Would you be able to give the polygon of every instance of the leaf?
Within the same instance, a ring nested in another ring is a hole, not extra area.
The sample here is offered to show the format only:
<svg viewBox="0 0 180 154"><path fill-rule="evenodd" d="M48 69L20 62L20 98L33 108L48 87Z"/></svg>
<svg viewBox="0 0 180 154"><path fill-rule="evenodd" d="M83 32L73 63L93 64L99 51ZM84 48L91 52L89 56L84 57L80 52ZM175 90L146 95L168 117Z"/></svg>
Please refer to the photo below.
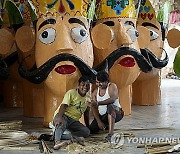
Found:
<svg viewBox="0 0 180 154"><path fill-rule="evenodd" d="M0 0L1 4L1 7L4 8L4 3L5 1L4 0Z"/></svg>
<svg viewBox="0 0 180 154"><path fill-rule="evenodd" d="M0 27L3 23L3 20L1 16L0 17Z"/></svg>
<svg viewBox="0 0 180 154"><path fill-rule="evenodd" d="M34 6L30 0L26 1L28 2L28 8L30 13L31 19L33 22L37 20L37 16L35 7Z"/></svg>
<svg viewBox="0 0 180 154"><path fill-rule="evenodd" d="M166 1L160 9L157 16L157 20L160 22L164 22L162 23L167 24L169 23L169 19L171 8L171 3L168 1Z"/></svg>
<svg viewBox="0 0 180 154"><path fill-rule="evenodd" d="M95 14L95 10L96 6L95 8L96 4L96 0L92 0L90 5L88 9L87 16L87 18L93 20Z"/></svg>
<svg viewBox="0 0 180 154"><path fill-rule="evenodd" d="M11 25L20 24L24 23L23 17L20 11L16 5L15 4L15 3L9 0L7 0L6 3L6 8L8 12L8 14L9 20Z"/></svg>
<svg viewBox="0 0 180 154"><path fill-rule="evenodd" d="M46 5L48 6L45 6L49 9L53 8L56 4L58 1L59 0L55 0L51 3Z"/></svg>
<svg viewBox="0 0 180 154"><path fill-rule="evenodd" d="M177 76L180 77L180 48L179 48L175 57L174 64L174 70Z"/></svg>

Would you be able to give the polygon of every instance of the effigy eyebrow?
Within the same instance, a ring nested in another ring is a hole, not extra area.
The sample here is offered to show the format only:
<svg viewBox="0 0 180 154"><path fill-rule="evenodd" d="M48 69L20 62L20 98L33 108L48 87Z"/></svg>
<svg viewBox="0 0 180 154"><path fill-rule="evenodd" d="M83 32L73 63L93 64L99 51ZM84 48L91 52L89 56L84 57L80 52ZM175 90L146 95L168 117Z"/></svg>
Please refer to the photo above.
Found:
<svg viewBox="0 0 180 154"><path fill-rule="evenodd" d="M141 26L147 27L145 26L150 26L156 28L158 30L160 29L155 25L151 23L147 22L145 22L141 24L143 25Z"/></svg>
<svg viewBox="0 0 180 154"><path fill-rule="evenodd" d="M49 19L48 19L42 22L39 27L38 30L38 31L44 26L48 24L55 24L56 22L56 20L51 18Z"/></svg>
<svg viewBox="0 0 180 154"><path fill-rule="evenodd" d="M70 24L75 23L77 23L83 26L84 26L85 29L87 29L85 25L80 19L76 18L71 18L68 20Z"/></svg>
<svg viewBox="0 0 180 154"><path fill-rule="evenodd" d="M112 21L106 21L102 23L106 25L109 26L114 26L116 24Z"/></svg>

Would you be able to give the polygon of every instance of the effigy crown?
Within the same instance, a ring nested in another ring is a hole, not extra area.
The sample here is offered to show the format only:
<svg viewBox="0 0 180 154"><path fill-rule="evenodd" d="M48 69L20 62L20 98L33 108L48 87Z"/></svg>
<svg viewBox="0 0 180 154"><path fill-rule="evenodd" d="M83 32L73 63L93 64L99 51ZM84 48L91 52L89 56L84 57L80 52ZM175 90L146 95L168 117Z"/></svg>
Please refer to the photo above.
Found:
<svg viewBox="0 0 180 154"><path fill-rule="evenodd" d="M62 16L66 15L75 16L81 16L88 17L88 12L91 3L96 3L96 1L94 0L32 0L32 4L35 6L38 17L45 16ZM93 11L95 8L92 10Z"/></svg>
<svg viewBox="0 0 180 154"><path fill-rule="evenodd" d="M138 23L148 22L152 23L156 23L157 19L156 20L156 15L155 10L152 5L150 1L148 0L141 0L141 4L139 8L138 21Z"/></svg>
<svg viewBox="0 0 180 154"><path fill-rule="evenodd" d="M137 13L139 6L140 1L130 0L101 0L97 1L97 10L96 12L98 21L99 19L116 18L137 18Z"/></svg>

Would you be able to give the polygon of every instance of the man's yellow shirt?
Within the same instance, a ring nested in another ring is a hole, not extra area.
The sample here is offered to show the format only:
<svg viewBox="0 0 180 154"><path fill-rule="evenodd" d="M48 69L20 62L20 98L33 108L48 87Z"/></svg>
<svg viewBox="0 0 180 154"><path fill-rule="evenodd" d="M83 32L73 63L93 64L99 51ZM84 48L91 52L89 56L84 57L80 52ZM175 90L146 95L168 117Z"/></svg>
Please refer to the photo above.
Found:
<svg viewBox="0 0 180 154"><path fill-rule="evenodd" d="M60 109L61 104L65 104L68 105L68 106L65 111L64 114L69 117L77 121L79 121L79 119L80 119L82 115L85 111L87 107L86 101L87 99L87 95L83 97L79 94L77 89L72 89L68 91L67 91L64 97L62 102L56 110L54 114L54 117L59 111L59 107Z"/></svg>

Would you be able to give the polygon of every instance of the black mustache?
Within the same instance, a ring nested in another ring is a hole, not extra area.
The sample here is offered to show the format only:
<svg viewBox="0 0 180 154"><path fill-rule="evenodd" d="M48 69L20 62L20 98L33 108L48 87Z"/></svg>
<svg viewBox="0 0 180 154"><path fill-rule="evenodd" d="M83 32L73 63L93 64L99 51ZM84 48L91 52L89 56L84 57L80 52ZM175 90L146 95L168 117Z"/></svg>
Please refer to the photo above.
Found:
<svg viewBox="0 0 180 154"><path fill-rule="evenodd" d="M28 80L33 83L38 84L39 84L44 81L55 66L58 63L62 61L69 61L73 62L76 67L78 68L82 75L85 75L90 77L90 79L95 77L97 73L94 69L90 68L83 60L72 54L64 53L57 55L53 57L43 64L43 65L36 69L32 71L30 71L26 70L23 66L23 61L20 65L18 71L19 69L19 74L24 78Z"/></svg>
<svg viewBox="0 0 180 154"><path fill-rule="evenodd" d="M16 51L10 54L10 55L5 58L5 62L6 62L8 67L15 63L18 59L18 52Z"/></svg>
<svg viewBox="0 0 180 154"><path fill-rule="evenodd" d="M1 57L0 58L0 80L6 80L9 76L9 72L8 67L9 67L13 64L18 60L18 54L16 50L15 52L14 52L5 58Z"/></svg>
<svg viewBox="0 0 180 154"><path fill-rule="evenodd" d="M165 51L166 57L162 60L158 59L149 49L145 48L146 49L141 49L141 54L150 62L148 63L152 63L152 66L156 68L160 69L164 67L168 64L169 59L166 51L163 49Z"/></svg>
<svg viewBox="0 0 180 154"><path fill-rule="evenodd" d="M0 80L5 80L9 77L9 73L7 64L6 63L2 57L0 57Z"/></svg>
<svg viewBox="0 0 180 154"><path fill-rule="evenodd" d="M135 59L140 69L144 72L148 72L152 70L152 66L145 58L141 53L134 49L129 47L121 47L114 51L110 54L96 67L95 68L96 71L100 71L105 69L106 63L108 63L108 70L114 65L115 61L119 59L121 56L126 55L132 55Z"/></svg>

